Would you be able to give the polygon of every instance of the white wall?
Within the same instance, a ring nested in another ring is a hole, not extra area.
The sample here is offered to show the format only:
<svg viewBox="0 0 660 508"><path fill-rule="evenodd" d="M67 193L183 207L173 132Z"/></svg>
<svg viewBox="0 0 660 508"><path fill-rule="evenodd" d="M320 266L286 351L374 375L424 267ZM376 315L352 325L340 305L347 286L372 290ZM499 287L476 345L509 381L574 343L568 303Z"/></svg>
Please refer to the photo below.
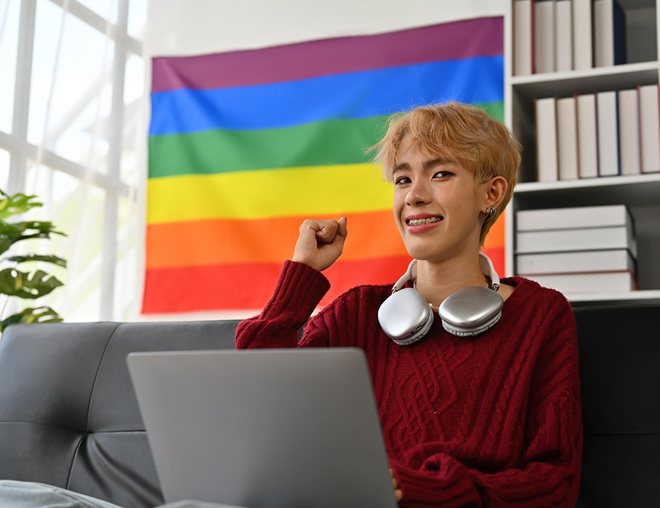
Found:
<svg viewBox="0 0 660 508"><path fill-rule="evenodd" d="M242 49L249 49L322 38L383 32L475 17L504 15L508 0L241 0L150 0L148 20L147 51L150 56L178 56L211 53Z"/></svg>

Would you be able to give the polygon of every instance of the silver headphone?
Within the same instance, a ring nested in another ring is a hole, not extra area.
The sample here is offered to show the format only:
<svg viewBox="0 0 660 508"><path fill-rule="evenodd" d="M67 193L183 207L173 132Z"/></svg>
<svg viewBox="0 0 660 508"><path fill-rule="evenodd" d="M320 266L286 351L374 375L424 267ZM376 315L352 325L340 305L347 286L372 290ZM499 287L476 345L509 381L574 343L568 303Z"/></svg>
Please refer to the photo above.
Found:
<svg viewBox="0 0 660 508"><path fill-rule="evenodd" d="M457 336L472 336L480 334L494 326L500 320L503 299L497 292L501 282L489 257L480 251L480 267L485 276L490 277L492 289L477 286L464 288L451 295L443 301L438 310L444 329ZM410 263L407 271L392 288L392 295L385 300L378 310L378 320L385 334L400 345L409 345L418 341L426 335L431 327L434 319L432 307L415 288L402 288L407 282L416 280L416 259Z"/></svg>

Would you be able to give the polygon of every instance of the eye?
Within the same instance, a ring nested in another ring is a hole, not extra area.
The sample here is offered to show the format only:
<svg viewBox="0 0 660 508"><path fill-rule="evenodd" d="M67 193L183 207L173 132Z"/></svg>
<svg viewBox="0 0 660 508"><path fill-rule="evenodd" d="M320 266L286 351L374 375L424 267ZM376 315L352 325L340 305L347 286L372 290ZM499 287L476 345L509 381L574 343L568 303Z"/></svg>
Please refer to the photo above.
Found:
<svg viewBox="0 0 660 508"><path fill-rule="evenodd" d="M401 177L397 177L394 182L395 185L399 185L408 184L412 182L412 181L409 177L405 176L399 176Z"/></svg>
<svg viewBox="0 0 660 508"><path fill-rule="evenodd" d="M440 178L438 179L448 178L454 175L455 174L449 171L443 170L441 171L439 171L434 174L433 178Z"/></svg>

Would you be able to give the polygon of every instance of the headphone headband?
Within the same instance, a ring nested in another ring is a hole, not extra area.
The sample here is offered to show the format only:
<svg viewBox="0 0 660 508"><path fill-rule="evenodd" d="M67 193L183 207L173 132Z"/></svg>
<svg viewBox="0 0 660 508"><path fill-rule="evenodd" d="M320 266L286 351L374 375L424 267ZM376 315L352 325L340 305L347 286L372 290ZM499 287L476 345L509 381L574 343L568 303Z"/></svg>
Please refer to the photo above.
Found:
<svg viewBox="0 0 660 508"><path fill-rule="evenodd" d="M479 260L482 273L490 278L492 282L493 290L498 291L500 284L500 279L495 269L491 259L484 253L480 251L479 254L480 258ZM392 294L402 289L407 282L416 280L417 274L417 260L413 259L410 263L407 270L399 280L394 285L392 289Z"/></svg>

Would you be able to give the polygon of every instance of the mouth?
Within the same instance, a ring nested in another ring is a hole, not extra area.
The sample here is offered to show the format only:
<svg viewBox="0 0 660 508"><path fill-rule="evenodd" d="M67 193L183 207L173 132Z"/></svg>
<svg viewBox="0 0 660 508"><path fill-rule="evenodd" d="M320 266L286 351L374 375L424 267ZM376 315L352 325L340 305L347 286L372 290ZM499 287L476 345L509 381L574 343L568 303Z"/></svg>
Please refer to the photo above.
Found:
<svg viewBox="0 0 660 508"><path fill-rule="evenodd" d="M406 224L409 226L420 226L440 222L445 218L441 216L437 216L435 217L431 217L415 219L406 219Z"/></svg>

